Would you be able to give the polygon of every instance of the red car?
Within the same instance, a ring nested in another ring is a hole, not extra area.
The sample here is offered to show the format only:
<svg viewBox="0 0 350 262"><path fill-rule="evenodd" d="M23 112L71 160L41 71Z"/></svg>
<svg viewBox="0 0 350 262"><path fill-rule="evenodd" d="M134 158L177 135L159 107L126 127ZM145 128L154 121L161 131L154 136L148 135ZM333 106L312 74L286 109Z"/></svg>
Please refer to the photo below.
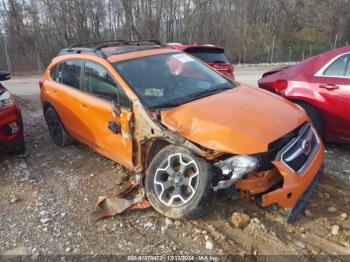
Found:
<svg viewBox="0 0 350 262"><path fill-rule="evenodd" d="M350 143L350 45L318 55L291 66L266 72L258 82L259 87L270 91L282 96L303 107L321 136L328 140L339 142L345 142Z"/></svg>
<svg viewBox="0 0 350 262"><path fill-rule="evenodd" d="M21 113L18 106L8 90L6 90L0 83L0 152L5 153L13 152L16 153L24 153L25 149L23 130L23 123ZM7 72L0 71L0 81L8 80L12 76Z"/></svg>
<svg viewBox="0 0 350 262"><path fill-rule="evenodd" d="M203 61L212 67L217 70L225 76L233 80L235 79L233 70L233 66L227 58L224 52L224 48L213 45L206 44L202 45L195 43L192 45L184 45L180 43L169 43L168 45L174 49L182 51L187 53Z"/></svg>

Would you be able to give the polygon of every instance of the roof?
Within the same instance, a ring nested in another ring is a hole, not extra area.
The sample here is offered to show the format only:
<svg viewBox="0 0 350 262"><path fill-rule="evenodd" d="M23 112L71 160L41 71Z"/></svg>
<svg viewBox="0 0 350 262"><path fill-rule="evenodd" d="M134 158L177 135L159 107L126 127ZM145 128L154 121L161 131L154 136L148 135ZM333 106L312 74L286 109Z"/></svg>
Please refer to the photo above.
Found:
<svg viewBox="0 0 350 262"><path fill-rule="evenodd" d="M350 53L350 46L345 46L337 49L328 51L311 57L293 65L286 68L282 71L280 71L281 77L285 79L291 79L303 81L305 75L314 75L324 66L333 59L341 55L346 53Z"/></svg>

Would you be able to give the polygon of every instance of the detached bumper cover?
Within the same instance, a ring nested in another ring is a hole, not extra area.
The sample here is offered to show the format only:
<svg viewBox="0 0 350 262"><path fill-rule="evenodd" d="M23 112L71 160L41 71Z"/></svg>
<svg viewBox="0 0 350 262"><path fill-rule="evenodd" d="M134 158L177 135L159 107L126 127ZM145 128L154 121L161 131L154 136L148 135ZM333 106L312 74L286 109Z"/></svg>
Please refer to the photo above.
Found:
<svg viewBox="0 0 350 262"><path fill-rule="evenodd" d="M283 178L283 187L276 190L268 193L262 196L261 202L262 206L266 206L276 204L284 208L293 208L298 205L300 206L302 201L304 206L306 202L300 199L304 199L306 195L312 194L306 191L312 191L312 190L317 182L319 176L322 171L324 156L324 147L321 143L320 146L312 161L302 174L294 172L293 170L280 161L276 160L273 163L279 171Z"/></svg>
<svg viewBox="0 0 350 262"><path fill-rule="evenodd" d="M307 189L301 196L297 202L295 206L289 213L287 217L287 222L290 223L294 222L296 218L301 212L311 196L313 192L316 187L320 177L324 170L323 165Z"/></svg>

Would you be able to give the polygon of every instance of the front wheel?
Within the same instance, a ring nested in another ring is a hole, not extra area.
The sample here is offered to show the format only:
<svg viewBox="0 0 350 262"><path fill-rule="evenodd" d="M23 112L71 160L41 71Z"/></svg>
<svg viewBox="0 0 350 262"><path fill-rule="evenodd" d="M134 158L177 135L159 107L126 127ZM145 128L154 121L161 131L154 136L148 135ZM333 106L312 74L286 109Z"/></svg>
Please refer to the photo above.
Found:
<svg viewBox="0 0 350 262"><path fill-rule="evenodd" d="M152 160L146 174L146 192L148 199L154 208L160 213L168 217L175 218L196 218L205 214L212 202L214 197L214 193L211 187L212 183L213 170L207 161L194 155L193 153L185 148L169 145L162 149Z"/></svg>

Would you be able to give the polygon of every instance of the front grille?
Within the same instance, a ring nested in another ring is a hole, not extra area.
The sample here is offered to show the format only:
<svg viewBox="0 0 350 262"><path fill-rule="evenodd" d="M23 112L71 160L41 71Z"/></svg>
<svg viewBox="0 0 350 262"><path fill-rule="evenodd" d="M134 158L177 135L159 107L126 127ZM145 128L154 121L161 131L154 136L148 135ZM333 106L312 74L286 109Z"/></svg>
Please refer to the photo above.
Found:
<svg viewBox="0 0 350 262"><path fill-rule="evenodd" d="M269 170L275 167L272 163L276 158L276 156L280 150L286 146L292 139L297 137L299 133L299 132L304 125L305 124L302 124L295 129L285 135L274 141L270 143L268 147L268 151L266 152L253 155L251 156L258 158L259 160L260 170Z"/></svg>
<svg viewBox="0 0 350 262"><path fill-rule="evenodd" d="M309 123L306 123L300 130L297 137L293 138L284 148L283 147L277 155L277 159L280 159L284 164L288 166L296 172L301 173L308 165L313 158L319 147L320 143L319 139L312 128Z"/></svg>

